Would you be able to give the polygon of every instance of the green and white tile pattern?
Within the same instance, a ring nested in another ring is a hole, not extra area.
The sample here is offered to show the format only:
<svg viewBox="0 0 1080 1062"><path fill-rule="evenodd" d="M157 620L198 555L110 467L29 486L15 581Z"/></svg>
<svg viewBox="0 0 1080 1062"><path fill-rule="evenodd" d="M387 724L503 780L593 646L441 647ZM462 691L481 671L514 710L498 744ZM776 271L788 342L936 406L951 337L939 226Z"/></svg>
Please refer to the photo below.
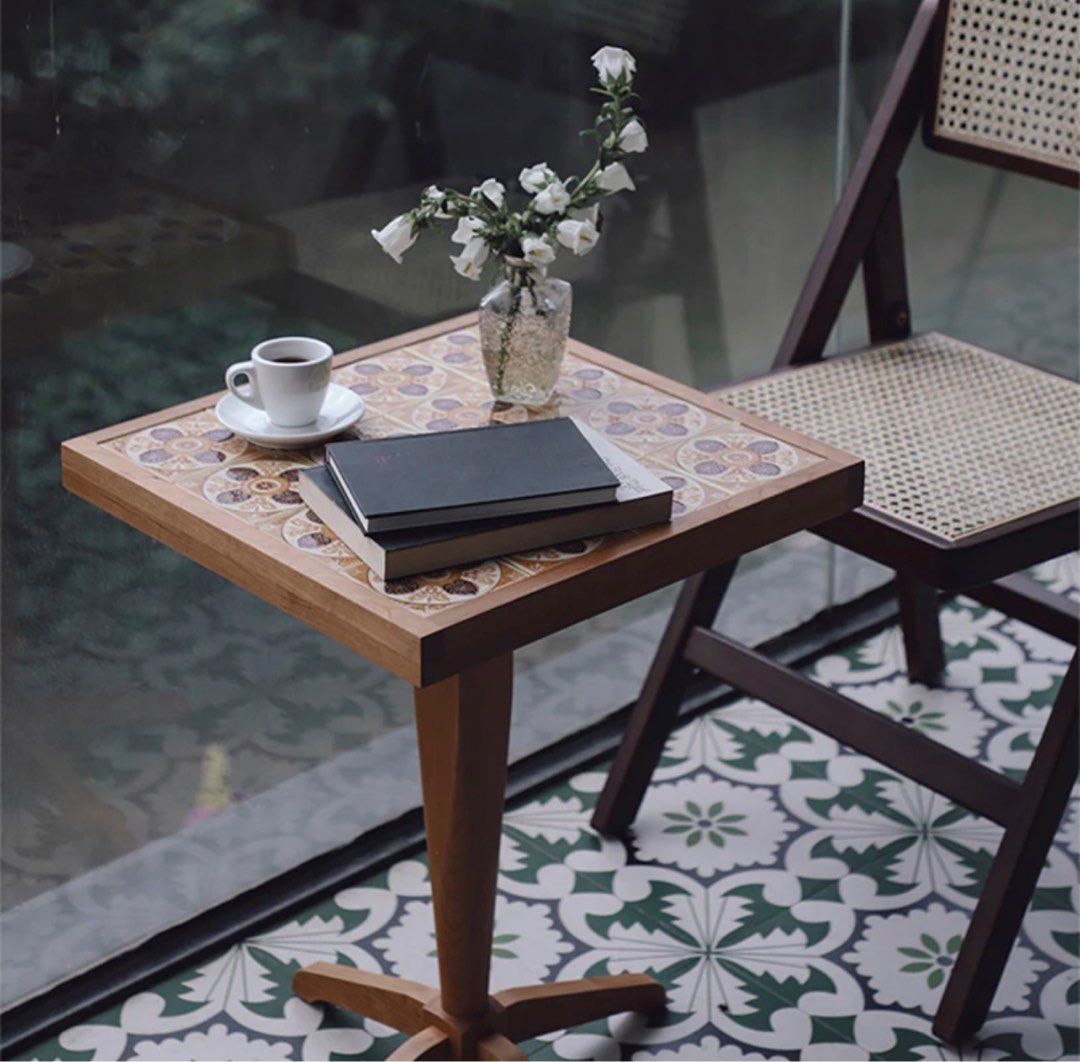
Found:
<svg viewBox="0 0 1080 1062"><path fill-rule="evenodd" d="M589 813L605 777L603 768L577 775L506 814L492 975L493 987L635 970L655 974L668 988L671 1009L659 1019L625 1015L531 1041L525 1050L541 1059L948 1059L1075 1058L1080 1044L1080 979L1076 807L1063 825L979 1042L959 1052L936 1041L930 1023L998 840L998 829L759 703L745 700L697 718L672 736L629 845L600 838L588 828ZM299 965L326 959L434 983L436 974L430 893L425 862L410 858L264 936L253 939L39 1046L36 1059L375 1059L387 1056L401 1039L386 1027L291 997L289 980ZM893 628L816 662L814 677L1009 774L1021 775L1066 668L1067 646L962 598L942 611L949 661L945 687L931 690L905 680L899 632ZM1058 589L1076 591L1076 557L1042 567L1039 574Z"/></svg>

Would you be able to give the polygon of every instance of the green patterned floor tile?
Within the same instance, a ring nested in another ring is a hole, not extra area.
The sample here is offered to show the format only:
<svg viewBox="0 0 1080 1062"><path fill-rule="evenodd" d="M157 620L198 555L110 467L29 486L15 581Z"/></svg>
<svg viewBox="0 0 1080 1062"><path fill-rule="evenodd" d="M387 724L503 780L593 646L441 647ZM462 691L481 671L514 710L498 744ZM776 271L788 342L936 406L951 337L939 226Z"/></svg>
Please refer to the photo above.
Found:
<svg viewBox="0 0 1080 1062"><path fill-rule="evenodd" d="M1080 1014L1075 829L1063 826L979 1044L959 1055L933 1038L931 1018L1000 832L952 805L753 701L740 701L692 721L672 736L629 843L597 837L588 822L605 770L585 771L508 810L504 824L492 970L493 986L648 969L666 985L672 1005L662 1016L623 1015L535 1039L523 1047L534 1058L734 1059L739 1058L1075 1058ZM326 959L434 983L436 972L429 886L424 859L414 857L336 896L268 934L253 938L41 1046L35 1058L383 1058L403 1039L391 1030L329 1008L310 1007L291 995L290 978L302 964ZM995 725L977 728L980 753L1022 771L1026 750L996 736L1012 727L1029 734L1037 722L1000 703L1059 682L1064 667L1035 636L1003 630L1003 621L962 607L944 611L950 663L981 680L937 696L946 713L983 712ZM878 691L878 703L903 697L902 710L914 709L890 637L877 636L819 663L839 686ZM911 726L939 721L925 706Z"/></svg>

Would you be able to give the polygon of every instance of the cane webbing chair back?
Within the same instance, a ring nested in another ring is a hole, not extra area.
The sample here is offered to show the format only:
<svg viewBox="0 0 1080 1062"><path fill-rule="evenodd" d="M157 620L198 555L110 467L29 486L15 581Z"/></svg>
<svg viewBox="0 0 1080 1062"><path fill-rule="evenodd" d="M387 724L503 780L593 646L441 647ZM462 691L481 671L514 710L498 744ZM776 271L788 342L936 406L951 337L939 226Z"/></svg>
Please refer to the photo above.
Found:
<svg viewBox="0 0 1080 1062"><path fill-rule="evenodd" d="M928 117L927 140L932 147L1070 184L1078 183L1080 159L1080 0L947 0L939 16L936 73L932 111Z"/></svg>

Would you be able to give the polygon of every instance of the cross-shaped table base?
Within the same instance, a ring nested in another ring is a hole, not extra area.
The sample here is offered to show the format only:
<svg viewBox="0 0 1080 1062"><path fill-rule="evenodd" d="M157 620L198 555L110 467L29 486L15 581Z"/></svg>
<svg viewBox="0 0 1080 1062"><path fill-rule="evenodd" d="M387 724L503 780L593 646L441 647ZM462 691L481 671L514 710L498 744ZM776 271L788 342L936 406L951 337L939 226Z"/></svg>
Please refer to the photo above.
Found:
<svg viewBox="0 0 1080 1062"><path fill-rule="evenodd" d="M361 1014L411 1035L389 1058L400 1060L443 1059L518 1060L527 1057L515 1044L543 1033L581 1024L624 1011L654 1012L666 1007L664 988L652 978L642 974L626 974L551 984L540 984L505 990L489 997L487 1010L471 1022L452 1017L441 1007L439 991L414 981L318 962L296 973L292 988L304 1001L328 1003Z"/></svg>

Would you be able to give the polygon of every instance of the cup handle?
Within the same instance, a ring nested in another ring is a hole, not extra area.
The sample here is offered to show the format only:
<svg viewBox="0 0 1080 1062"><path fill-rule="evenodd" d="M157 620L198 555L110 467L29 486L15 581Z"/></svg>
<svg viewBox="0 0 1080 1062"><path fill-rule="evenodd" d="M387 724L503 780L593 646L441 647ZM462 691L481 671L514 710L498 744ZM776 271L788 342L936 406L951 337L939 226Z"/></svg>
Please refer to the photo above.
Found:
<svg viewBox="0 0 1080 1062"><path fill-rule="evenodd" d="M249 360L232 364L225 372L225 383L230 392L243 402L257 409L265 409L259 390L253 362ZM247 376L248 384L246 388L242 388L236 381L239 376Z"/></svg>

